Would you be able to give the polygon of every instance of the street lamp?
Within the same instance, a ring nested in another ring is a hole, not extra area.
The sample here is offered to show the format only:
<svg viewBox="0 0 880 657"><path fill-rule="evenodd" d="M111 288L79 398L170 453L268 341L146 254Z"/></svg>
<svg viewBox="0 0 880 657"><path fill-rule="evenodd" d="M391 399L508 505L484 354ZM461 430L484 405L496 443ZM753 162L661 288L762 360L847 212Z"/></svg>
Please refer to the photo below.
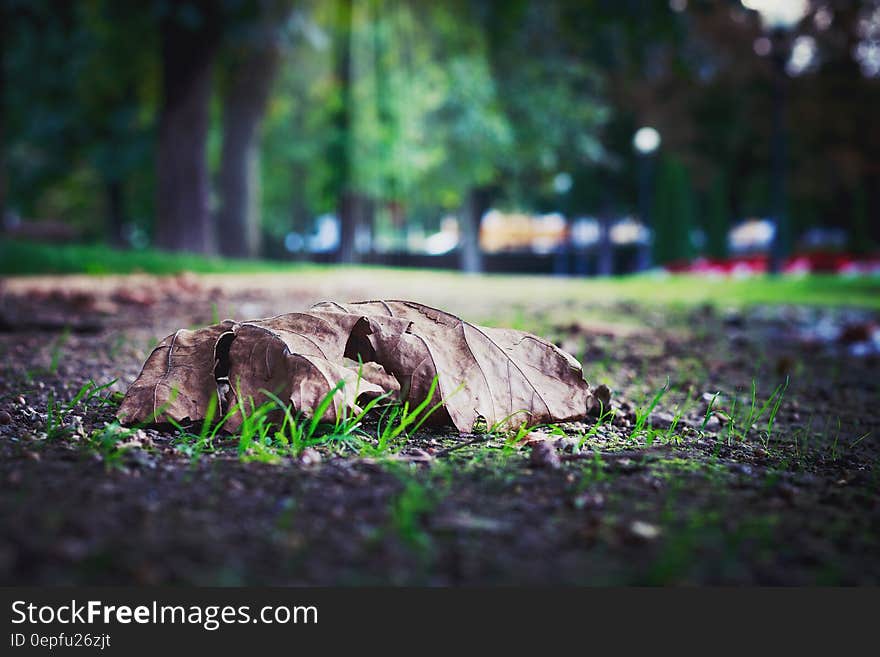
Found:
<svg viewBox="0 0 880 657"><path fill-rule="evenodd" d="M661 138L659 133L655 128L648 126L638 129L633 138L633 144L636 150L641 154L651 154L658 148L661 142Z"/></svg>
<svg viewBox="0 0 880 657"><path fill-rule="evenodd" d="M808 9L808 0L741 0L742 5L746 8L758 12L764 28L771 31L775 29L789 30L799 23L806 14Z"/></svg>
<svg viewBox="0 0 880 657"><path fill-rule="evenodd" d="M769 51L774 71L771 150L771 202L776 228L771 248L769 267L771 274L780 272L787 254L789 234L789 223L786 208L785 190L786 156L787 147L785 122L786 104L786 65L788 57L787 35L803 18L808 10L808 0L740 0L745 8L758 12L763 29L769 33L771 47Z"/></svg>
<svg viewBox="0 0 880 657"><path fill-rule="evenodd" d="M651 191L652 181L652 156L661 145L661 136L655 128L649 126L645 126L638 129L633 137L633 146L638 154L638 163L639 177L638 198L640 219L649 236L652 195ZM649 269L651 264L651 248L650 239L646 239L638 245L636 271L643 271Z"/></svg>

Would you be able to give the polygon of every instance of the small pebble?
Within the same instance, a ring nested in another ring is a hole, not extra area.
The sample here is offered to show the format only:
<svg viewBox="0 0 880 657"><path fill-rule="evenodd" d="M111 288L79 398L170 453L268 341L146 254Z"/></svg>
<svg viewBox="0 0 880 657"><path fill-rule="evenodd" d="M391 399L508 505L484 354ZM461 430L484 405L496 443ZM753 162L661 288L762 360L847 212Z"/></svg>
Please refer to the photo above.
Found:
<svg viewBox="0 0 880 657"><path fill-rule="evenodd" d="M604 498L602 494L598 493L591 493L581 493L573 499L573 506L577 509L600 509L604 504Z"/></svg>
<svg viewBox="0 0 880 657"><path fill-rule="evenodd" d="M316 465L320 463L322 459L321 454L313 448L309 447L309 448L304 449L300 456L300 461L304 466Z"/></svg>
<svg viewBox="0 0 880 657"><path fill-rule="evenodd" d="M534 444L532 447L530 461L532 466L542 468L557 469L561 467L561 461L555 447L549 442L543 441Z"/></svg>
<svg viewBox="0 0 880 657"><path fill-rule="evenodd" d="M12 418L9 412L5 410L0 410L0 425L5 425L11 422Z"/></svg>

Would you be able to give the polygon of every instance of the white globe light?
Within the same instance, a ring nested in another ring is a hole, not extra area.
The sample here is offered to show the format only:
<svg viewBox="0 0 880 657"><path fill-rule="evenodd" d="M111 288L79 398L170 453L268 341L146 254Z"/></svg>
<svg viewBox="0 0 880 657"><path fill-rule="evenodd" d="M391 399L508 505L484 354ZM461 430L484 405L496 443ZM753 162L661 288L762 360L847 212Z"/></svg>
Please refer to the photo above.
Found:
<svg viewBox="0 0 880 657"><path fill-rule="evenodd" d="M635 134L633 138L633 144L638 153L647 154L654 152L659 146L661 142L661 138L659 132L652 127L647 126L639 129Z"/></svg>
<svg viewBox="0 0 880 657"><path fill-rule="evenodd" d="M789 29L796 25L807 13L809 5L808 0L740 0L743 6L759 13L763 26L770 29Z"/></svg>

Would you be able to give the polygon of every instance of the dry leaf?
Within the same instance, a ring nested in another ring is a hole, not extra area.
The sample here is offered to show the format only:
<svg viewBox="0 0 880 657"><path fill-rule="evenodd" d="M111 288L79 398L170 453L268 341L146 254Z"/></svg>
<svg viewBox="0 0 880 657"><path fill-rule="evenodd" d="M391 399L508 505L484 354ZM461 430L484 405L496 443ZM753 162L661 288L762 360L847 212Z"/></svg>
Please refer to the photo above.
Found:
<svg viewBox="0 0 880 657"><path fill-rule="evenodd" d="M562 421L584 417L590 389L583 378L581 365L571 356L547 341L522 331L475 326L448 313L413 302L403 301L373 301L343 305L332 303L319 304L313 308L360 314L370 318L374 330L366 336L378 362L398 378L412 404L424 399L435 376L438 380L437 396L445 402L445 409L453 423L460 431L470 431L480 417L490 426L512 427L527 421L532 424L550 421ZM361 354L364 360L373 355L368 352Z"/></svg>
<svg viewBox="0 0 880 657"><path fill-rule="evenodd" d="M203 419L210 399L216 394L217 386L214 374L218 338L232 327L233 322L227 321L220 324L193 331L182 329L162 340L149 356L139 376L129 388L117 413L119 419L126 423L180 421Z"/></svg>
<svg viewBox="0 0 880 657"><path fill-rule="evenodd" d="M578 361L547 341L522 331L476 326L442 311L409 301L372 301L348 304L322 303L305 312L240 323L229 321L197 331L182 330L164 340L149 357L138 379L129 388L118 415L125 422L202 420L217 389L224 409L242 401L246 409L269 400L265 390L291 402L294 410L310 416L342 380L323 419L332 421L349 409L358 410L359 400L387 393L416 405L427 397L436 378L433 403L443 404L433 421L451 423L465 433L482 421L489 427L506 427L583 418L591 396ZM226 426L233 431L242 421L235 415Z"/></svg>
<svg viewBox="0 0 880 657"><path fill-rule="evenodd" d="M242 400L246 409L254 408L269 400L266 390L285 400L290 400L295 410L311 416L321 402L340 381L346 382L325 414L325 421L334 422L342 413L344 408L357 410L357 399L362 396L377 396L384 393L383 389L365 379L358 380L357 372L341 365L346 345L351 335L368 330L368 323L361 317L337 313L310 312L285 314L268 319L235 324L223 338L229 341L227 370L222 371L223 359L218 362L218 378L228 380L229 386L226 402L228 408ZM237 412L227 423L226 428L233 431L239 427L243 418Z"/></svg>

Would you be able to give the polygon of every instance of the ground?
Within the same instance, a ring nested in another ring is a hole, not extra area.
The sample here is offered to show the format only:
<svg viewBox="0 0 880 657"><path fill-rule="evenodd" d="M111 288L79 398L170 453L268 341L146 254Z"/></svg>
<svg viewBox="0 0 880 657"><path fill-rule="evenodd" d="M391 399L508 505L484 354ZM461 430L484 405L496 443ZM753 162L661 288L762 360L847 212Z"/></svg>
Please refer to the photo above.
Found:
<svg viewBox="0 0 880 657"><path fill-rule="evenodd" d="M880 287L876 279L851 286L819 280L773 284L642 278L632 282L595 283L545 278L461 277L447 274L313 268L283 272L168 276L7 278L2 285L0 333L0 579L3 584L507 584L880 584L880 533L877 309ZM351 300L405 297L450 310L471 321L526 329L547 337L580 358L590 385L610 387L613 413L517 436L430 429L378 450L369 422L359 443L336 439L288 456L262 458L238 452L238 438L219 435L208 450L169 427L128 432L114 425L114 405L158 340L179 327L201 326L226 317L243 319L302 309L321 299ZM87 382L114 382L110 387L70 403Z"/></svg>

